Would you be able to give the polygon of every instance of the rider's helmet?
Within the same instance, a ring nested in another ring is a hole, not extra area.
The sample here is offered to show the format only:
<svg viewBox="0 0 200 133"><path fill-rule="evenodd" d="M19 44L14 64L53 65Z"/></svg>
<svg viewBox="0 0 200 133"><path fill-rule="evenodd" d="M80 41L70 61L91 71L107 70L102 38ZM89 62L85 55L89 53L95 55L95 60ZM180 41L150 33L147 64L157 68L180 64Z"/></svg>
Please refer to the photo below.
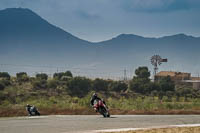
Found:
<svg viewBox="0 0 200 133"><path fill-rule="evenodd" d="M93 97L95 97L96 99L97 95L96 93L95 93L93 93Z"/></svg>
<svg viewBox="0 0 200 133"><path fill-rule="evenodd" d="M32 106L28 104L27 103L26 107L29 108Z"/></svg>

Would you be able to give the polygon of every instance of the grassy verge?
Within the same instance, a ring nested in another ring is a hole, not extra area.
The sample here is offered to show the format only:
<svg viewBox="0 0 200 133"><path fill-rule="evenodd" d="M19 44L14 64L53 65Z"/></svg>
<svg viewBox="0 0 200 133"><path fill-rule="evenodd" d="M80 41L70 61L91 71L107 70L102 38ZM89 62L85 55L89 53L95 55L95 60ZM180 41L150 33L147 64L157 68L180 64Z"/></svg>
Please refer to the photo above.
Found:
<svg viewBox="0 0 200 133"><path fill-rule="evenodd" d="M90 101L91 93L82 98L72 97L68 95L50 96L45 96L46 92L44 93L40 92L40 93L36 92L37 95L31 95L17 96L13 98L8 97L0 102L0 117L19 116L23 116L27 115L25 108L27 103L36 106L39 110L42 115L60 115L58 114L65 115L91 115L96 114L90 106ZM119 95L109 94L111 95L100 94L100 97L104 98L110 110L111 115L122 115L120 114L127 115L132 114L151 115L158 114L162 115L171 114L200 114L200 98L189 98L185 102L184 98L180 98L177 102L176 97L174 97L169 101L167 97L163 98L162 102L156 97L147 96L143 97L137 96L130 96L126 97Z"/></svg>
<svg viewBox="0 0 200 133"><path fill-rule="evenodd" d="M200 133L200 127L179 127L175 128L168 128L152 129L142 130L130 131L114 132L109 132L112 133Z"/></svg>
<svg viewBox="0 0 200 133"><path fill-rule="evenodd" d="M200 110L160 110L144 111L126 110L114 109L110 109L111 116L112 115L185 115L200 114ZM90 108L85 108L73 109L51 108L42 108L38 111L40 111L41 115L94 115L99 113L94 112L94 110ZM27 113L25 109L23 108L1 108L0 111L0 117L6 117L23 116L27 116Z"/></svg>

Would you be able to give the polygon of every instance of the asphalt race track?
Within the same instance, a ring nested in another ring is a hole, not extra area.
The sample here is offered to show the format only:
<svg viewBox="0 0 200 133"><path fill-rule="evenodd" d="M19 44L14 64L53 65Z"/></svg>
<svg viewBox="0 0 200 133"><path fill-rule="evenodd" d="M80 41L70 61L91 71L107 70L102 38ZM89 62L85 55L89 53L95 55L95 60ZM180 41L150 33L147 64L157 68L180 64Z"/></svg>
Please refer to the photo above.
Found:
<svg viewBox="0 0 200 133"><path fill-rule="evenodd" d="M0 133L87 133L96 132L96 130L110 129L129 128L141 128L152 127L172 125L193 124L199 124L200 122L200 116L198 115L115 115L110 118L103 118L102 116L98 115L62 115L58 115L54 116L50 116L30 117L24 117L4 118L0 118Z"/></svg>

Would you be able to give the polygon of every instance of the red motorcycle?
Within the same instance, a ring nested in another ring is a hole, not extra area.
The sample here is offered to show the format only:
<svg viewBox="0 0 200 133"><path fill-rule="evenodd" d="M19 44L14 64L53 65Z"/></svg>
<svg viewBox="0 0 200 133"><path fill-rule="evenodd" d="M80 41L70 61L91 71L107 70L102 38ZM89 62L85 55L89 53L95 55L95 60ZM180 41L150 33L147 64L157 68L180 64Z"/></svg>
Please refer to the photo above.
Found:
<svg viewBox="0 0 200 133"><path fill-rule="evenodd" d="M104 102L101 100L95 100L94 102L94 106L95 110L99 112L99 113L105 117L110 117L110 114L108 109Z"/></svg>

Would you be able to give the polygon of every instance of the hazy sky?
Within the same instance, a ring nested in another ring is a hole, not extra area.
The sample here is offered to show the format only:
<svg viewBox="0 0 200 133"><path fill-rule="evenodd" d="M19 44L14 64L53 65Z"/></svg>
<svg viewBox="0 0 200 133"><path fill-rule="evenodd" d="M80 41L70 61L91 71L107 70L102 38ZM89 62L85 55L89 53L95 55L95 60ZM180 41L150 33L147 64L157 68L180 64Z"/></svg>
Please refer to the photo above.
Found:
<svg viewBox="0 0 200 133"><path fill-rule="evenodd" d="M83 39L91 41L99 41L109 39L122 33L130 33L150 37L157 37L166 35L170 35L179 33L183 33L196 36L200 36L200 0L0 0L0 9L19 7L28 8L32 10L47 20L51 23Z"/></svg>

